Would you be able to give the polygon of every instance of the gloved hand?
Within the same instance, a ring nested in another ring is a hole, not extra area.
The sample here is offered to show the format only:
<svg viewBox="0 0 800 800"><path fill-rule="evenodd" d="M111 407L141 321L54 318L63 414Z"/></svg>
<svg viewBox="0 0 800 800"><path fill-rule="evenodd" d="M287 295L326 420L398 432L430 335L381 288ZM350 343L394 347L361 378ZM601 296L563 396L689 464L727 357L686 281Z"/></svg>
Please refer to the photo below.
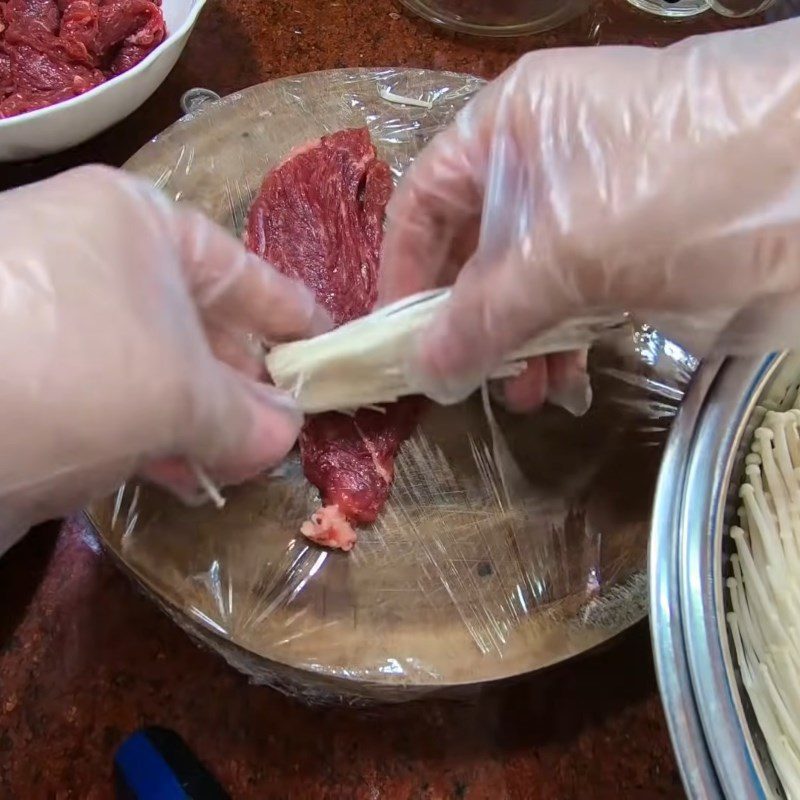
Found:
<svg viewBox="0 0 800 800"><path fill-rule="evenodd" d="M690 39L662 51L628 46L540 51L526 56L488 87L421 153L389 204L381 276L383 301L456 279L451 303L425 332L410 363L435 399L457 401L474 389L505 352L566 317L626 309L703 356L713 342L732 353L800 343L800 19L760 28ZM547 371L540 362L520 391L545 396Z"/></svg>
<svg viewBox="0 0 800 800"><path fill-rule="evenodd" d="M292 446L301 426L301 415L288 397L258 380L263 368L248 347L247 333L272 342L322 332L330 323L304 288L278 274L202 215L170 203L145 184L120 172L91 166L0 196L0 554L33 523L79 507L91 498L109 492L134 473L141 473L185 496L197 490L189 462L199 465L221 482L238 481L278 462Z"/></svg>

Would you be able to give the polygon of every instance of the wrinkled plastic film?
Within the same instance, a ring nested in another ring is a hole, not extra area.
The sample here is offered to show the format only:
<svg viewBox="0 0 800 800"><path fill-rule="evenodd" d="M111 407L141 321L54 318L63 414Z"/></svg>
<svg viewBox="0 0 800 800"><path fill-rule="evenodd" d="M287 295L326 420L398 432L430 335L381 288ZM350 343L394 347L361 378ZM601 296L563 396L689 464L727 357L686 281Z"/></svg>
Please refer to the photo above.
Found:
<svg viewBox="0 0 800 800"><path fill-rule="evenodd" d="M580 420L552 406L532 417L514 416L477 395L456 408L432 407L400 454L390 501L376 524L361 529L355 550L347 555L319 549L299 536L300 524L318 504L317 492L306 482L296 453L270 474L226 492L226 507L187 508L154 488L128 486L90 511L93 521L122 564L180 625L252 678L308 700L401 701L428 692L473 685L539 669L602 643L644 616L647 599L645 572L651 498L663 444L695 362L689 355L649 328L632 326L611 333L593 351L589 360L596 401ZM481 83L471 77L415 70L339 70L272 82L237 94L180 121L136 155L128 167L155 182L170 198L195 204L239 235L263 176L299 144L343 128L367 124L380 153L398 179L422 146L448 123ZM388 102L379 95L381 90L433 103L431 109Z"/></svg>

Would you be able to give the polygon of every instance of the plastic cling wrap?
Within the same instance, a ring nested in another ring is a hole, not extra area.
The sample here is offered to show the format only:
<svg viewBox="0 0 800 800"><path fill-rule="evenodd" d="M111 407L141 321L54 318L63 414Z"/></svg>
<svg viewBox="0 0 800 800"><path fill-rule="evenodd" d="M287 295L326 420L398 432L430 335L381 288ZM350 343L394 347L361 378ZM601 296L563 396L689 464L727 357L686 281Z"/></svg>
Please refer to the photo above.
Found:
<svg viewBox="0 0 800 800"><path fill-rule="evenodd" d="M455 408L432 407L398 459L396 482L386 510L374 525L360 529L357 547L348 555L321 550L299 536L299 526L317 505L316 493L303 477L296 453L272 473L226 493L227 506L188 509L156 490L132 485L91 509L91 516L107 545L146 590L184 627L249 676L317 702L333 698L359 701L411 699L421 693L504 678L547 666L605 641L643 616L647 602L645 571L651 499L663 443L695 362L653 330L629 327L614 332L594 349L590 361L596 399L589 413L579 420L554 407L530 417L513 416L490 404L488 393ZM420 148L450 120L481 83L468 76L415 70L360 70L319 73L267 83L208 106L177 123L136 155L127 167L153 181L172 199L197 205L241 235L249 206L265 174L298 145L330 132L366 124L380 153L398 179ZM422 101L410 106L386 96Z"/></svg>

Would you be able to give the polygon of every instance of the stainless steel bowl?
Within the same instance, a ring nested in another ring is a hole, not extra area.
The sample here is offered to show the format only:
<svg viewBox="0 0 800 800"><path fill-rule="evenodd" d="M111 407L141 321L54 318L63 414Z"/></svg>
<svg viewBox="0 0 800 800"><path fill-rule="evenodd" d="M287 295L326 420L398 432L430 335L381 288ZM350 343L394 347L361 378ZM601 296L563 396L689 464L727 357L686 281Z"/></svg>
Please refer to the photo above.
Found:
<svg viewBox="0 0 800 800"><path fill-rule="evenodd" d="M760 798L779 792L778 783L748 699L742 688L725 619L727 595L723 590L729 571L729 555L733 548L728 532L736 512L744 462L752 437L766 410L788 408L800 376L800 354L781 354L762 359L734 359L706 362L698 372L673 427L657 487L650 551L651 623L658 678L674 746L687 792L694 797Z"/></svg>

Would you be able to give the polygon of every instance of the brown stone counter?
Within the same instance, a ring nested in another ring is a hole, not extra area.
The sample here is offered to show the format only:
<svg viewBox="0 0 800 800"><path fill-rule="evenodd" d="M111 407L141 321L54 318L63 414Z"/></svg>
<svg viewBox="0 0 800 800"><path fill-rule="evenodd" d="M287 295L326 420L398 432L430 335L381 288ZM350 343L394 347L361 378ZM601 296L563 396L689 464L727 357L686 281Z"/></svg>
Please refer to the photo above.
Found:
<svg viewBox="0 0 800 800"><path fill-rule="evenodd" d="M494 688L466 701L430 700L384 710L308 709L269 689L251 686L218 658L199 649L130 585L79 526L40 528L0 562L0 798L7 800L112 798L112 757L123 738L142 725L162 725L178 731L237 800L333 799L575 800L679 798L682 794L655 685L647 628L641 625L605 651L508 686ZM185 54L168 80L141 110L113 130L73 152L34 164L0 166L0 188L8 188L90 160L118 165L177 116L180 94L196 85L225 93L282 75L345 66L413 66L457 70L493 77L525 50L542 46L628 42L659 44L726 24L708 14L695 22L670 24L641 15L622 4L597 4L588 15L555 33L519 42L453 37L409 16L390 0L210 0Z"/></svg>
<svg viewBox="0 0 800 800"><path fill-rule="evenodd" d="M112 797L112 755L125 735L144 725L161 725L177 730L237 800L554 800L645 800L683 797L655 687L646 626L640 626L608 649L558 669L465 699L425 701L382 709L306 708L268 688L251 685L216 656L199 649L125 579L77 524L58 534L55 527L37 530L0 563L0 792L2 800L95 800Z"/></svg>
<svg viewBox="0 0 800 800"><path fill-rule="evenodd" d="M503 40L457 36L443 31L409 14L394 0L209 0L182 58L169 78L149 101L129 119L77 150L33 164L18 166L0 165L0 190L34 180L87 161L99 161L118 166L150 138L172 123L179 114L179 99L186 89L201 85L224 95L248 86L282 76L332 68L360 66L408 66L469 72L489 79L497 75L523 53L539 47L628 43L662 45L686 36L731 27L732 23L709 13L685 22L669 22L638 12L622 0L595 0L590 12L557 31L525 39Z"/></svg>

